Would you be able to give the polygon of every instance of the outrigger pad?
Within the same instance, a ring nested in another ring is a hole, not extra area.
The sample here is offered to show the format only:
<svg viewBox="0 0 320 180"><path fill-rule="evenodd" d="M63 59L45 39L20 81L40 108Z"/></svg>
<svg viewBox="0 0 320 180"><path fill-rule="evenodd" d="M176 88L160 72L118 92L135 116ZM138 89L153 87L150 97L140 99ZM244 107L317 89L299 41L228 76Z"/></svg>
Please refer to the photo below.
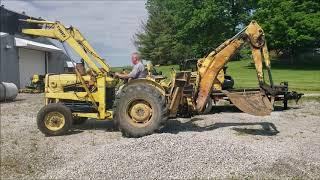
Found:
<svg viewBox="0 0 320 180"><path fill-rule="evenodd" d="M255 93L247 93L243 92L239 93L231 93L227 92L229 93L225 93L233 104L239 109L244 112L252 115L259 116L265 116L270 115L273 109L273 107L267 96L266 96L259 92Z"/></svg>

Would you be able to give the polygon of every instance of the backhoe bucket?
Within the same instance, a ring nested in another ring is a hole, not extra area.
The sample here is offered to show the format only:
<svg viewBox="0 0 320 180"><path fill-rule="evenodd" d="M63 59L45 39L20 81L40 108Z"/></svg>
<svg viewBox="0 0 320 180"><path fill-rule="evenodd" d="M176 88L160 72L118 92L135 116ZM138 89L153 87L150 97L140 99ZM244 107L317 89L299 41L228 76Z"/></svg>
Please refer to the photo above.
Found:
<svg viewBox="0 0 320 180"><path fill-rule="evenodd" d="M260 92L251 93L241 92L235 93L225 92L225 93L233 104L239 109L244 112L252 115L259 116L265 116L270 115L273 109L273 107L269 99Z"/></svg>

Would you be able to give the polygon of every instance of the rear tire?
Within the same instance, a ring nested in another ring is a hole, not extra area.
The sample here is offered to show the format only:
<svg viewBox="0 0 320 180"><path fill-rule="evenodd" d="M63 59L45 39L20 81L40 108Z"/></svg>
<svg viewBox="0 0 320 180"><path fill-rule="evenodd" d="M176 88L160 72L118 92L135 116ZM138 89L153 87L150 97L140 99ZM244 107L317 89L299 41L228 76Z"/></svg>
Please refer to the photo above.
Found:
<svg viewBox="0 0 320 180"><path fill-rule="evenodd" d="M48 136L57 136L65 134L70 130L72 123L72 113L70 109L64 105L60 103L53 103L47 105L40 109L37 116L37 125L39 130L44 134Z"/></svg>
<svg viewBox="0 0 320 180"><path fill-rule="evenodd" d="M115 101L114 106L114 122L124 136L129 137L140 137L151 134L160 129L162 125L168 118L168 111L166 105L165 97L153 86L148 84L136 83L138 84L132 84L125 87L123 89L118 95Z"/></svg>
<svg viewBox="0 0 320 180"><path fill-rule="evenodd" d="M200 113L201 115L205 115L210 113L212 109L212 105L213 106L211 97L208 97L206 103L205 108L204 106L204 111Z"/></svg>
<svg viewBox="0 0 320 180"><path fill-rule="evenodd" d="M224 77L225 79L222 85L222 89L224 90L233 89L234 83L234 79L229 75L225 75Z"/></svg>

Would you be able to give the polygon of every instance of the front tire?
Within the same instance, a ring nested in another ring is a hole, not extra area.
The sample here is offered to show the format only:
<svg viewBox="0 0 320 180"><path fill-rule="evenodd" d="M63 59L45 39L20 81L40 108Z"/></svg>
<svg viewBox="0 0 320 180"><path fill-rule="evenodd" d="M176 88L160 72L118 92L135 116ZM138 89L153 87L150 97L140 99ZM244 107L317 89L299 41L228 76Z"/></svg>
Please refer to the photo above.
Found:
<svg viewBox="0 0 320 180"><path fill-rule="evenodd" d="M40 109L37 116L37 125L39 130L43 133L48 136L57 136L65 134L70 130L72 123L72 113L70 109L64 105L60 103L53 103L47 105Z"/></svg>
<svg viewBox="0 0 320 180"><path fill-rule="evenodd" d="M162 125L168 118L168 111L166 106L165 97L154 86L147 84L137 83L139 84L132 84L125 87L118 96L115 102L114 113L114 122L124 136L129 137L140 137L151 134L160 129Z"/></svg>

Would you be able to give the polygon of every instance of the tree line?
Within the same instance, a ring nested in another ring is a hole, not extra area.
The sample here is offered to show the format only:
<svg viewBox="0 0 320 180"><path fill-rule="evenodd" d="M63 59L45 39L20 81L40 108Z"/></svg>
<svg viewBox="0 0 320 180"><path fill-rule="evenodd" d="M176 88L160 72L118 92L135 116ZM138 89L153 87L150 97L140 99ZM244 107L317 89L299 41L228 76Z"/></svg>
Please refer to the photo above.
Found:
<svg viewBox="0 0 320 180"><path fill-rule="evenodd" d="M269 48L274 51L285 56L292 56L302 51L307 48L320 48L320 4L318 0L148 0L146 4L146 8L148 12L148 20L142 24L142 30L134 35L135 44L143 59L152 61L155 64L176 64L184 59L198 57L203 57L224 41L231 37L248 24L253 19L257 21L264 29Z"/></svg>

